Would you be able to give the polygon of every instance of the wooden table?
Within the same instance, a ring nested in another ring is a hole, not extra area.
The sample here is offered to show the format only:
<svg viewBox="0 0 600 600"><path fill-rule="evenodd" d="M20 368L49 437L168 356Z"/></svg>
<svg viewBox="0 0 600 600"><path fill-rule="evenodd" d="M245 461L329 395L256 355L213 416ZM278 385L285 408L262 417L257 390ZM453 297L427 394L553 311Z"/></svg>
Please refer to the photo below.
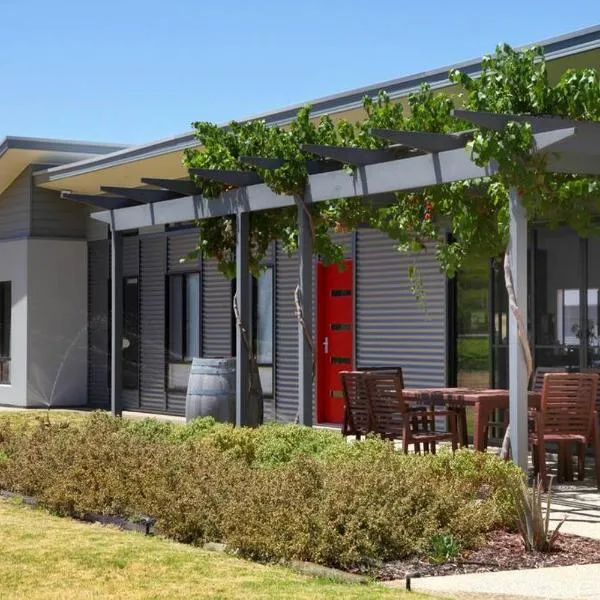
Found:
<svg viewBox="0 0 600 600"><path fill-rule="evenodd" d="M448 388L403 388L402 393L404 399L412 403L433 406L447 406L457 408L473 407L474 421L473 444L475 450L484 451L487 447L487 434L489 419L495 409L509 409L509 391L496 389ZM538 409L541 401L541 393L529 391L528 396L528 407L534 409ZM466 436L466 431L459 431L463 440ZM464 428L464 420L463 425L458 427Z"/></svg>

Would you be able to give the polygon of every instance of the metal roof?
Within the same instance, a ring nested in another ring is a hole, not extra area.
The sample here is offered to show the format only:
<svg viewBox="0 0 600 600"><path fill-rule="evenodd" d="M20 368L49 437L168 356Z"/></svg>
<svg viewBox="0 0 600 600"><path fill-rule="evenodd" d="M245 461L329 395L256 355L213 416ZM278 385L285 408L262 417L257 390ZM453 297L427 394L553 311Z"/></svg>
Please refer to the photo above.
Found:
<svg viewBox="0 0 600 600"><path fill-rule="evenodd" d="M125 147L124 145L99 143L84 141L59 140L27 137L8 136L0 142L0 193L9 186L16 177L28 166L32 164L45 165L53 165L71 163L91 156L96 157L102 154L108 154Z"/></svg>
<svg viewBox="0 0 600 600"><path fill-rule="evenodd" d="M295 117L299 109L309 103L315 116L338 113L361 107L364 95L376 95L380 90L384 90L393 98L402 97L419 88L424 82L435 88L449 86L448 73L451 69L459 69L472 76L480 73L481 59L477 58L440 68L370 85L250 117L242 120L247 121L261 119L272 124L286 125ZM192 130L182 134L150 143L126 148L108 155L45 170L36 173L36 184L42 185L46 182L58 180L167 154L182 151L186 148L200 145ZM591 27L541 41L536 44L544 48L546 58L550 60L600 48L600 24ZM148 176L162 177L160 172Z"/></svg>

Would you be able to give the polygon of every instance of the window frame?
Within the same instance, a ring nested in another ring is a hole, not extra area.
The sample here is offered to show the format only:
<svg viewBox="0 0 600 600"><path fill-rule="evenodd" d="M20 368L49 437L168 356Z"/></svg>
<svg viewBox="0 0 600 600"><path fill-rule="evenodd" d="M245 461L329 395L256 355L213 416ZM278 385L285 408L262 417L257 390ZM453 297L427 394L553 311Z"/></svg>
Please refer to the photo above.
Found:
<svg viewBox="0 0 600 600"><path fill-rule="evenodd" d="M165 305L166 309L165 320L165 388L167 392L184 393L187 385L175 385L171 376L171 367L191 366L192 358L185 359L187 342L188 316L187 304L188 300L187 287L188 277L194 275L198 277L198 337L197 344L199 357L203 355L203 279L201 269L196 270L176 271L166 274L165 295ZM171 344L173 299L171 292L171 280L175 278L181 278L180 319L180 348L178 353L174 353Z"/></svg>
<svg viewBox="0 0 600 600"><path fill-rule="evenodd" d="M8 280L0 282L0 385L10 385L11 381L11 353L12 331L12 281Z"/></svg>
<svg viewBox="0 0 600 600"><path fill-rule="evenodd" d="M257 355L257 366L260 372L261 367L271 368L271 392L266 394L263 388L263 398L271 400L275 397L275 354L276 350L275 343L276 338L275 325L276 312L275 308L276 270L274 264L270 262L264 265L265 271L269 270L271 274L271 362L262 362L258 361L257 335L258 329L258 281L255 277L252 280L252 334L253 338L252 343Z"/></svg>
<svg viewBox="0 0 600 600"><path fill-rule="evenodd" d="M191 276L198 276L198 334L197 345L200 356L202 352L202 276L200 270L171 273L167 275L167 283L166 287L167 301L167 317L166 321L167 339L167 362L170 364L191 364L193 357L186 357L186 352L188 344L188 278ZM180 320L181 329L180 334L180 347L178 352L174 352L171 344L173 299L171 293L171 281L175 279L181 279Z"/></svg>

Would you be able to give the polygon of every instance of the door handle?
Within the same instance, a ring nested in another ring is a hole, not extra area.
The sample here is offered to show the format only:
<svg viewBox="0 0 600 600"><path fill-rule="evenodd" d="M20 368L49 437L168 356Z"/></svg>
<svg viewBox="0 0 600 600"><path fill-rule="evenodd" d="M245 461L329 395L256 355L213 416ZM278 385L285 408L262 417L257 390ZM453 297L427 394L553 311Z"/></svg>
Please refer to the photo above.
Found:
<svg viewBox="0 0 600 600"><path fill-rule="evenodd" d="M327 335L322 342L323 348L324 353L327 354L329 353L329 341Z"/></svg>

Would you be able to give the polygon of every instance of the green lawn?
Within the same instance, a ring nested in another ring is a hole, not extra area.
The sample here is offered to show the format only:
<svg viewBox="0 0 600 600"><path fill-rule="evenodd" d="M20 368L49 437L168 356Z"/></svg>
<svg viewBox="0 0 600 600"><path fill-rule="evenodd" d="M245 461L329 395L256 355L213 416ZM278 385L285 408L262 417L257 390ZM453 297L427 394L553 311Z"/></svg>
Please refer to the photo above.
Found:
<svg viewBox="0 0 600 600"><path fill-rule="evenodd" d="M417 594L407 594L375 584L336 583L330 580L306 577L281 566L267 566L180 544L158 537L146 537L138 533L120 531L114 528L87 524L51 515L44 510L27 507L12 501L1 500L0 505L0 596L1 600L18 599L69 600L83 598L155 599L224 598L291 598L295 599L330 598L376 599L381 598L408 598L422 600L427 597Z"/></svg>
<svg viewBox="0 0 600 600"><path fill-rule="evenodd" d="M0 410L0 421L7 421L16 425L28 427L36 424L40 420L44 420L48 418L53 423L67 421L72 422L81 421L90 415L90 411L78 410L52 409L49 411L42 409L37 409L19 410L8 409L4 410Z"/></svg>

